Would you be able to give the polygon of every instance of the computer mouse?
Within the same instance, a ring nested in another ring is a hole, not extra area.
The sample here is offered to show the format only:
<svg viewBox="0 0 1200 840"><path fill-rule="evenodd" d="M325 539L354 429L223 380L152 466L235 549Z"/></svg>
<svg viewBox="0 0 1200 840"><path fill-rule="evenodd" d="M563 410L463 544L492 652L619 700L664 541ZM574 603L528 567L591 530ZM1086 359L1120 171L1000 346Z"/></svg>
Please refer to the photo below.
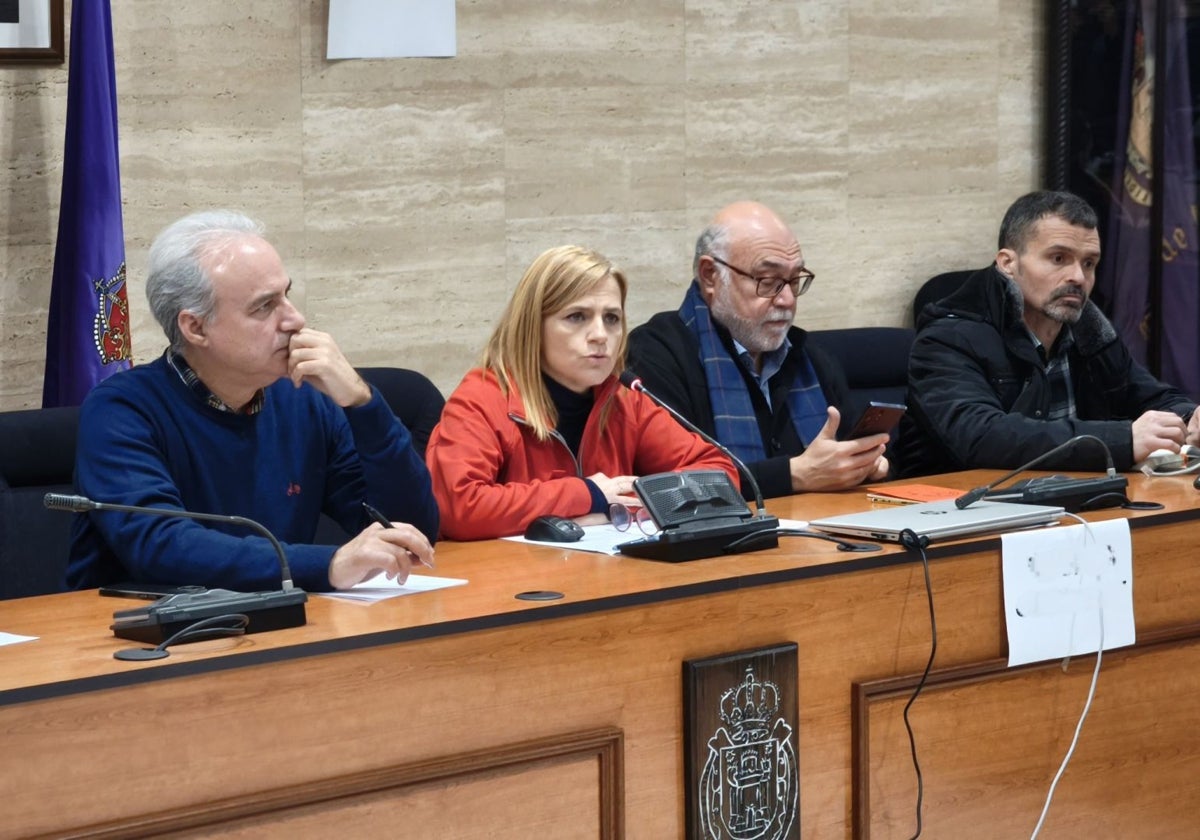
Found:
<svg viewBox="0 0 1200 840"><path fill-rule="evenodd" d="M1167 472L1179 469L1184 465L1184 454L1166 449L1156 449L1149 454L1143 463L1142 468L1154 472Z"/></svg>
<svg viewBox="0 0 1200 840"><path fill-rule="evenodd" d="M572 542L580 540L584 535L584 529L577 523L569 518L553 515L542 515L531 521L523 536L528 540L555 542Z"/></svg>
<svg viewBox="0 0 1200 840"><path fill-rule="evenodd" d="M1200 476L1199 476L1194 480L1193 484L1196 489L1200 490Z"/></svg>

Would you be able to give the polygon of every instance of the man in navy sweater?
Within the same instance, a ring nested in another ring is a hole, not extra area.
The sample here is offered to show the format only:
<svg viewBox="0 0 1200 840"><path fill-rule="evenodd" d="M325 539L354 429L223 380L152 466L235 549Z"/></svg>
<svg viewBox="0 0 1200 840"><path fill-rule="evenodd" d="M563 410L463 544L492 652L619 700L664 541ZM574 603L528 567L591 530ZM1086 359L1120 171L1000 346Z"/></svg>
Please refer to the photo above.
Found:
<svg viewBox="0 0 1200 840"><path fill-rule="evenodd" d="M439 519L428 472L407 431L378 393L362 380L330 335L311 329L288 297L291 282L275 249L264 238L259 223L229 210L193 214L170 225L156 239L149 253L147 298L171 345L161 358L108 378L93 389L81 409L76 472L77 492L96 501L249 517L264 524L283 544L296 584L317 591L350 587L382 571L404 580L414 563L431 564ZM74 517L67 583L73 588L89 588L120 581L198 585L248 591L278 588L281 568L270 541L242 528L182 518L93 510ZM322 511L356 536L340 547L311 544ZM392 529L373 524L364 512L365 501L394 521Z"/></svg>

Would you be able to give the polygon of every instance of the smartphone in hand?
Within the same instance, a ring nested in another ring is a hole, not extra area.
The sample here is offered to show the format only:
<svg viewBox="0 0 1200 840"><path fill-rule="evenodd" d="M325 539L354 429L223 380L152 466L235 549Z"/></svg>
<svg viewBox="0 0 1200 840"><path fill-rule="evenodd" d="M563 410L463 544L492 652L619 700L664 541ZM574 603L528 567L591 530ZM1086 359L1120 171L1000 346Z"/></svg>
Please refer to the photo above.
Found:
<svg viewBox="0 0 1200 840"><path fill-rule="evenodd" d="M854 439L877 434L890 434L908 408L903 404L878 402L872 400L852 428L846 439Z"/></svg>

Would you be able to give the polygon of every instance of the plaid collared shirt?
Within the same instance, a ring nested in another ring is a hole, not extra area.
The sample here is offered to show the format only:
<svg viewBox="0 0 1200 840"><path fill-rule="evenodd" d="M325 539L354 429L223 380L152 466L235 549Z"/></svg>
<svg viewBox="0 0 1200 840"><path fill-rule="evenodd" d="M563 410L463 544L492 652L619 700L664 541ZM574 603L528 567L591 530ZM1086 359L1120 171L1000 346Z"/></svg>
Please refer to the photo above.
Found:
<svg viewBox="0 0 1200 840"><path fill-rule="evenodd" d="M241 410L231 407L210 391L182 356L169 349L166 353L168 363L180 378L182 382L209 406L220 411L250 415L256 414L261 411L265 402L265 393L263 389L259 389L248 403Z"/></svg>
<svg viewBox="0 0 1200 840"><path fill-rule="evenodd" d="M1064 325L1049 354L1037 337L1031 332L1029 333L1042 363L1050 395L1050 399L1046 419L1053 420L1075 417L1075 408L1069 363L1068 352L1073 345L1073 334L1069 325Z"/></svg>
<svg viewBox="0 0 1200 840"><path fill-rule="evenodd" d="M739 361L751 375L765 399L768 407L772 407L770 379L781 370L789 352L792 346L789 338L785 335L784 343L774 351L762 354L763 367L760 373L756 368L754 361L749 351L734 338L733 343Z"/></svg>

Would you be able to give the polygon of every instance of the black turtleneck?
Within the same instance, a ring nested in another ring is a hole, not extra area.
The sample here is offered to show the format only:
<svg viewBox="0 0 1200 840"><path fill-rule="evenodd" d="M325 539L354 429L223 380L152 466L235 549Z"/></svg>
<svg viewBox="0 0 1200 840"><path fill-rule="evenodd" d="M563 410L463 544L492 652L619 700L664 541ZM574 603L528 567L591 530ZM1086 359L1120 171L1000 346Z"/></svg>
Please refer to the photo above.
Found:
<svg viewBox="0 0 1200 840"><path fill-rule="evenodd" d="M543 372L543 379L558 416L556 429L566 442L573 454L578 458L580 446L586 423L594 403L594 397L591 389L582 394L575 393Z"/></svg>

